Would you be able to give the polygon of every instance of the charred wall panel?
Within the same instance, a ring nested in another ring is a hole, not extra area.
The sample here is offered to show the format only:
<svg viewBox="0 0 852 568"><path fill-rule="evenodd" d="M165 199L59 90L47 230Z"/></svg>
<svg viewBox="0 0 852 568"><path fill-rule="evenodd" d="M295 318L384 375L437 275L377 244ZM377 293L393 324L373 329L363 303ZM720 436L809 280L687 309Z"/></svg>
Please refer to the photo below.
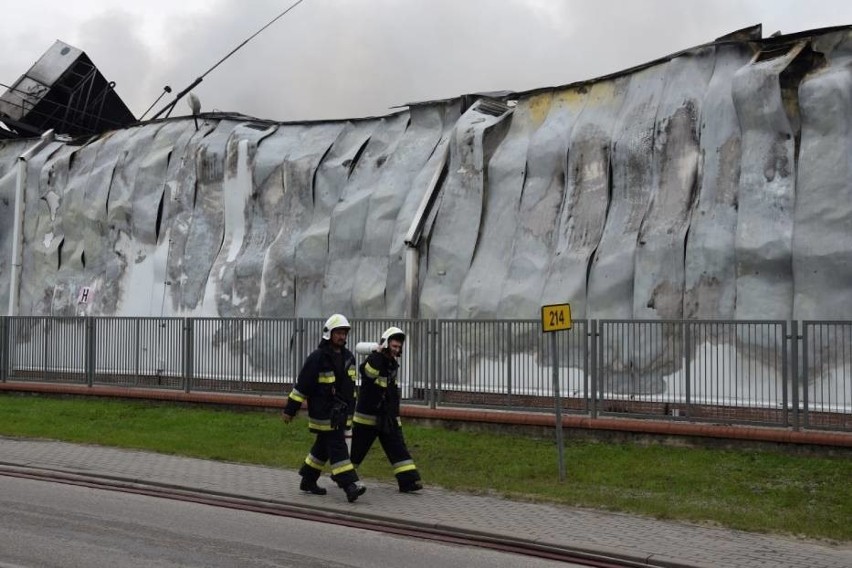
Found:
<svg viewBox="0 0 852 568"><path fill-rule="evenodd" d="M634 280L636 273L636 252L640 230L648 208L656 192L653 165L656 110L659 104L665 82L668 63L645 69L630 76L619 118L614 130L611 155L612 185L611 199L603 234L592 264L589 281L588 316L595 318L632 318L634 310Z"/></svg>
<svg viewBox="0 0 852 568"><path fill-rule="evenodd" d="M741 167L741 134L731 91L732 76L753 57L753 49L747 44L716 46L714 73L708 83L701 110L700 144L701 160L697 204L690 221L685 259L684 317L689 318L712 318L731 319L735 316L736 296L736 261L734 244L737 224L738 190Z"/></svg>
<svg viewBox="0 0 852 568"><path fill-rule="evenodd" d="M802 119L801 144L798 160L793 240L793 273L795 286L793 317L797 319L833 319L851 316L852 297L852 34L845 32L826 37L814 49L825 58L823 67L803 80L798 91Z"/></svg>
<svg viewBox="0 0 852 568"><path fill-rule="evenodd" d="M741 172L738 193L738 210L735 245L737 264L737 299L735 315L738 319L772 318L789 319L792 315L793 282L792 277L792 257L793 207L795 199L795 165L796 124L791 120L782 86L782 75L802 53L806 44L802 42L763 54L759 53L752 62L739 70L733 78L732 91L742 134L741 151Z"/></svg>
<svg viewBox="0 0 852 568"><path fill-rule="evenodd" d="M28 162L19 314L319 317L338 310L355 317L402 316L409 296L419 298L420 317L537 318L543 303L570 302L576 318L851 318L849 238L851 81L849 29L784 38L731 38L604 79L516 96L466 97L417 105L381 119L284 124L215 115L162 121L116 131L84 141L52 142ZM0 273L8 273L12 246L16 161L33 141L0 143ZM406 234L429 195L435 197L424 213L416 289L406 290ZM93 289L95 301L77 302L82 287ZM0 295L8 300L10 282L0 282Z"/></svg>
<svg viewBox="0 0 852 568"><path fill-rule="evenodd" d="M700 150L699 135L699 118L703 99L714 65L714 52L712 48L706 48L676 58L668 63L666 82L657 111L653 154L651 160L655 191L639 232L636 263L633 316L640 319L681 319L683 315L684 270L686 238L697 193Z"/></svg>
<svg viewBox="0 0 852 568"><path fill-rule="evenodd" d="M318 164L313 181L314 206L311 223L298 237L295 252L298 277L296 284L296 295L298 299L296 309L296 316L316 316L323 313L324 278L329 257L329 233L332 214L349 178L350 168L357 159L358 154L368 142L375 124L370 122L340 124L341 128Z"/></svg>
<svg viewBox="0 0 852 568"><path fill-rule="evenodd" d="M566 145L561 149L567 156L565 167L565 190L555 232L555 248L546 278L542 303L560 303L570 300L574 317L587 317L588 279L592 257L602 237L610 202L612 133L626 90L626 78L596 83L573 96L577 98L567 110L569 122L575 113L579 112Z"/></svg>
<svg viewBox="0 0 852 568"><path fill-rule="evenodd" d="M329 234L329 257L326 269L322 302L322 313L354 314L353 290L359 268L368 271L373 267L361 265L361 256L366 231L371 230L367 223L372 198L379 190L388 160L395 154L408 126L408 114L401 114L378 120L374 125L369 139L358 152L349 166L350 172L339 201L332 212ZM392 168L396 161L390 160Z"/></svg>
<svg viewBox="0 0 852 568"><path fill-rule="evenodd" d="M270 210L275 214L269 237L271 241L267 249L263 272L262 292L259 299L261 312L268 317L292 317L320 304L321 296L314 283L320 282L325 268L324 260L328 249L328 215L337 196L329 193L327 185L318 186L318 169L343 129L343 124L325 124L310 128L299 129L295 132L279 129L277 134L288 137L288 150L277 176L272 174L267 199Z"/></svg>
<svg viewBox="0 0 852 568"><path fill-rule="evenodd" d="M405 315L406 298L405 281L405 237L415 219L417 211L425 196L431 182L435 175L440 182L440 175L446 168L443 159L451 141L453 129L460 115L460 105L457 100L446 104L413 107L411 111L411 123L409 130L411 136L417 136L417 142L411 141L409 147L412 154L420 154L420 145L429 150L426 162L419 170L413 171L410 180L403 181L403 187L410 186L401 205L391 233L387 236L383 230L370 230L368 240L380 244L384 238L390 237L385 292L385 314ZM366 261L370 262L370 257L366 256ZM376 258L380 266L382 261Z"/></svg>
<svg viewBox="0 0 852 568"><path fill-rule="evenodd" d="M495 116L481 112L475 105L460 117L452 134L447 176L442 188L433 226L427 236L426 267L421 273L423 279L420 300L420 313L422 317L457 317L459 293L473 261L483 228L483 213L487 196L486 174L488 163L495 149L502 141L508 127L511 112Z"/></svg>
<svg viewBox="0 0 852 568"><path fill-rule="evenodd" d="M554 239L560 208L565 192L565 167L567 143L579 105L568 104L558 96L566 93L549 93L536 95L524 101L525 119L532 131L526 153L525 176L517 214L517 221L509 224L514 227L514 237L508 257L507 275L502 287L499 307L495 312L496 317L523 317L539 308L550 262L553 256ZM578 102L572 97L568 97L573 103Z"/></svg>

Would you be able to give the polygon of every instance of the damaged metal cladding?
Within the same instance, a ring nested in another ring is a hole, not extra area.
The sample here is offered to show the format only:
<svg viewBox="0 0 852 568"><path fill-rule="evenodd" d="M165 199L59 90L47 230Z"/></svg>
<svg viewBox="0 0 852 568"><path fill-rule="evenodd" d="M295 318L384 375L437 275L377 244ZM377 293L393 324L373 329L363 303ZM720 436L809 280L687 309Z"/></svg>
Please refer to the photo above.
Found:
<svg viewBox="0 0 852 568"><path fill-rule="evenodd" d="M793 301L793 318L805 320L817 320L831 318L848 318L852 296L852 252L849 245L852 232L852 111L852 32L841 32L820 37L813 43L813 52L824 58L819 69L804 76L798 87L798 103L801 119L801 132L796 174L796 203L793 220L794 228L792 243ZM808 377L849 377L849 370L836 355L826 352L814 352L808 361L808 368L804 371ZM842 380L813 380L809 386L811 399L842 401L849 388ZM825 345L843 345L849 342L848 335L829 327L819 330Z"/></svg>
<svg viewBox="0 0 852 568"><path fill-rule="evenodd" d="M634 288L637 269L636 258L640 229L653 196L656 192L653 165L656 112L661 100L669 62L641 70L630 77L612 137L610 164L612 170L609 208L602 235L590 268L587 304L587 316L606 320L610 318L622 319L634 317Z"/></svg>
<svg viewBox="0 0 852 568"><path fill-rule="evenodd" d="M739 123L731 91L732 76L753 57L755 50L751 43L734 43L715 47L716 54L712 77L707 85L700 114L698 188L696 204L689 221L684 267L684 317L689 318L701 318L734 319L736 303L736 254L735 243L742 144Z"/></svg>
<svg viewBox="0 0 852 568"><path fill-rule="evenodd" d="M26 315L317 317L337 311L356 317L491 318L538 318L541 304L570 301L574 318L666 320L689 319L852 319L852 66L851 30L846 26L759 40L752 32L736 34L609 77L551 89L419 103L383 118L281 124L222 114L199 115L199 129L190 117L147 123L76 143L52 143L29 161L18 313ZM0 273L7 274L11 252L16 161L34 141L0 141ZM604 356L647 390L666 388L659 381L641 379L643 374L665 375L680 365L680 354L642 354L614 339ZM94 292L92 302L78 303L78 290L85 286ZM0 301L9 301L9 278L0 283Z"/></svg>
<svg viewBox="0 0 852 568"><path fill-rule="evenodd" d="M489 159L503 140L511 120L511 111L508 107L495 109L478 101L460 117L451 136L448 169L432 224L426 234L428 249L421 289L419 310L421 317L456 317L458 313L459 294L479 246L486 248L499 245L479 239L484 231L483 221L484 211L488 198L486 173Z"/></svg>
<svg viewBox="0 0 852 568"><path fill-rule="evenodd" d="M802 55L808 43L798 42L791 45L758 52L750 64L740 69L733 78L732 91L741 129L741 172L738 193L738 210L735 242L737 265L737 301L735 315L738 319L770 318L790 319L792 315L792 257L793 209L795 202L795 158L798 121L793 120L784 99L781 76Z"/></svg>
<svg viewBox="0 0 852 568"><path fill-rule="evenodd" d="M796 201L793 219L793 318L798 319L817 319L831 317L850 317L852 270L852 252L849 247L852 236L852 119L852 34L847 32L827 35L814 42L813 51L825 58L818 69L803 78L798 89L798 100L802 123L796 174Z"/></svg>
<svg viewBox="0 0 852 568"><path fill-rule="evenodd" d="M393 157L404 154L399 151L409 124L408 113L399 113L392 116L376 120L371 129L369 137L344 165L350 171L340 192L340 200L331 213L328 240L328 260L323 281L322 305L330 313L341 313L357 315L379 311L370 302L376 303L368 289L361 288L356 295L354 286L358 281L357 276L360 269L368 274L375 269L371 266L361 264L365 241L365 234L374 228L367 224L371 205L374 212L379 204L370 198L379 194L385 174L391 177L402 175L401 171L394 173L399 163ZM362 299L356 310L352 296ZM389 250L385 247L385 256ZM398 205L393 213L398 212Z"/></svg>

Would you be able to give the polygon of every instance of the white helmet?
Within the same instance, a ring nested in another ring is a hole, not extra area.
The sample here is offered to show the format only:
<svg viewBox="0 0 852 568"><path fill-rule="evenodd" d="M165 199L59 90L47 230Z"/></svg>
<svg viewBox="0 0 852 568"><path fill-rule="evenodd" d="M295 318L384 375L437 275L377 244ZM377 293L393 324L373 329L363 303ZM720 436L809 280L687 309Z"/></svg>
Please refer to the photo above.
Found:
<svg viewBox="0 0 852 568"><path fill-rule="evenodd" d="M331 339L331 332L335 329L344 328L348 330L352 328L346 317L340 314L334 314L328 318L323 327L322 334L322 339L329 340Z"/></svg>
<svg viewBox="0 0 852 568"><path fill-rule="evenodd" d="M404 332L399 327L391 326L382 333L380 341L378 345L378 349L384 349L387 345L388 341L393 337L399 337L400 340L404 342L406 337Z"/></svg>

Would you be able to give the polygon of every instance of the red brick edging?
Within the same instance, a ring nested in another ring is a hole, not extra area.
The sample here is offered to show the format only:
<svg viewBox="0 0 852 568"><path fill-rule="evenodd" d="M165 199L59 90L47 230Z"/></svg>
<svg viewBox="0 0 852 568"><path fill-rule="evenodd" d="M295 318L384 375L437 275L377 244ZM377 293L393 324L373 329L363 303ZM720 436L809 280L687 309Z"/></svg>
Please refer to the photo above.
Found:
<svg viewBox="0 0 852 568"><path fill-rule="evenodd" d="M852 447L852 432L836 432L759 427L692 423L681 421L665 421L626 419L593 419L587 416L565 415L562 419L563 427L591 431L615 431L644 434L701 437L776 443ZM73 384L37 383L8 381L0 384L0 392L20 392L77 395L165 401L240 406L277 409L284 406L285 397L277 395L258 395L239 393L169 390L107 386L91 386ZM455 408L432 408L416 405L403 405L402 416L409 418L522 426L553 427L555 420L553 414Z"/></svg>

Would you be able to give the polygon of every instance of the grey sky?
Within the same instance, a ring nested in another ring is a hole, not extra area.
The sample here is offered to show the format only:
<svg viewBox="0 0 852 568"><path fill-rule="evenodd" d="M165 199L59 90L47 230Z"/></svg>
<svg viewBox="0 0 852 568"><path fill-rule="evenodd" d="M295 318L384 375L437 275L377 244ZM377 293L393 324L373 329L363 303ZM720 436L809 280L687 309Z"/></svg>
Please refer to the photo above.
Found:
<svg viewBox="0 0 852 568"><path fill-rule="evenodd" d="M392 105L490 90L523 90L569 83L615 72L710 40L743 27L763 22L765 37L777 30L788 33L836 25L852 25L852 1L716 0L306 0L214 71L195 89L204 110L233 111L279 121L383 115ZM179 91L295 0L150 0L134 3L118 0L2 0L4 31L0 39L0 83L11 84L58 38L85 51L108 79L117 82L117 91L138 117L153 102L166 84ZM188 114L188 108L182 101L174 114Z"/></svg>

